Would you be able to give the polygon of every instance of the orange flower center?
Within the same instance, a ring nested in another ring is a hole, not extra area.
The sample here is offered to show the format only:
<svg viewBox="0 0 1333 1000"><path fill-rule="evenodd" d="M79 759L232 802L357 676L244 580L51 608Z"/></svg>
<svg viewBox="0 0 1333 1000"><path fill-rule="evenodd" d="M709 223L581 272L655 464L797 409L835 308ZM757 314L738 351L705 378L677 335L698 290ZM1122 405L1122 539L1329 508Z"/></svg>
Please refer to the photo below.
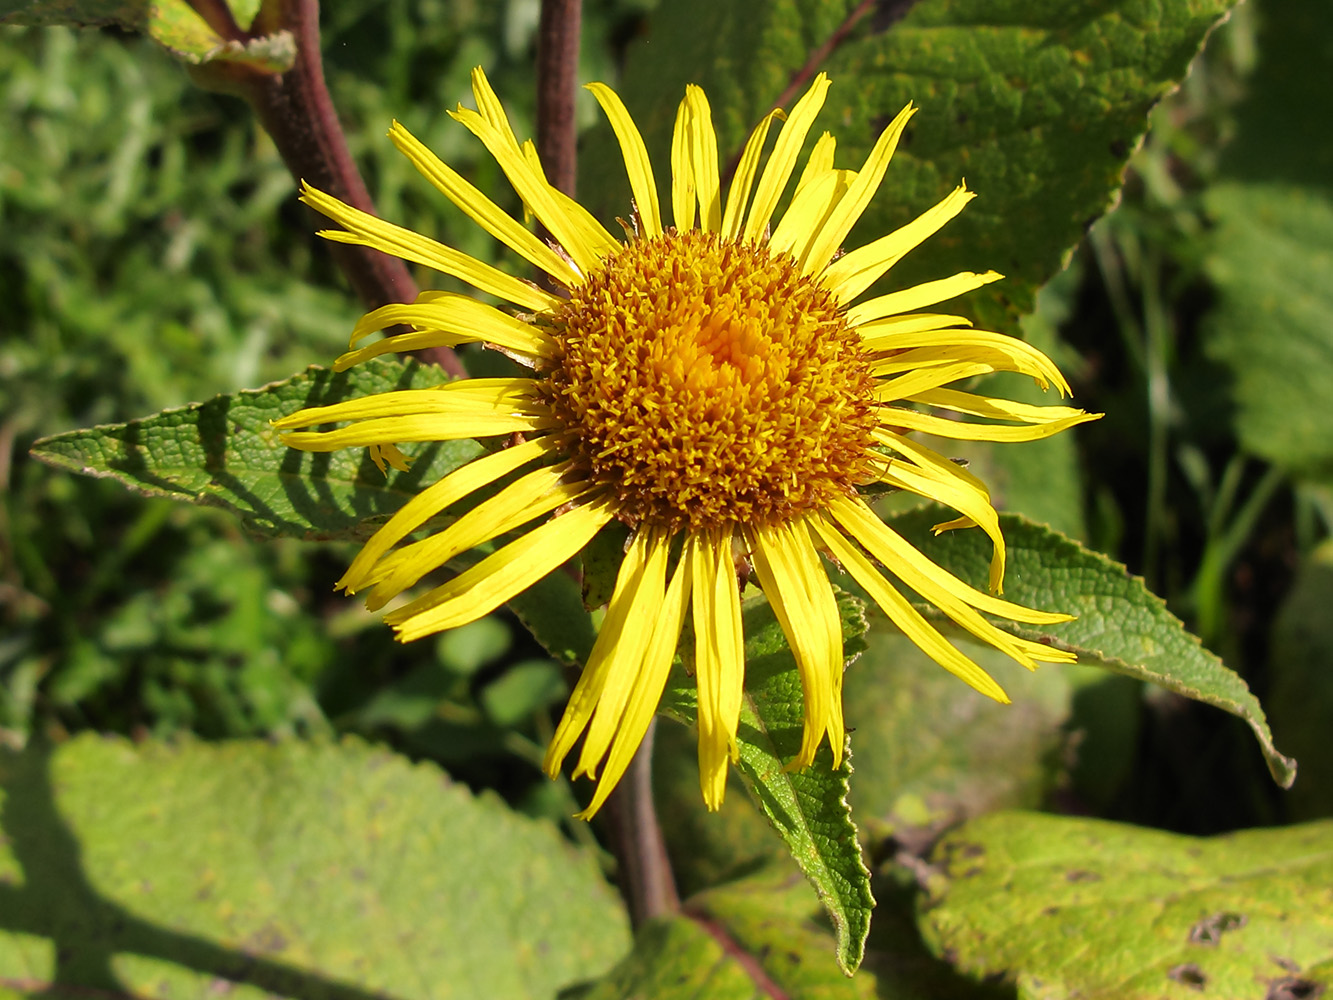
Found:
<svg viewBox="0 0 1333 1000"><path fill-rule="evenodd" d="M570 434L572 455L589 477L614 492L623 520L699 529L726 523L770 524L825 505L866 479L875 418L872 378L858 334L849 327L832 294L800 271L792 256L699 231L669 231L657 238L632 241L573 291L569 300L540 320L559 345L544 388L558 421Z"/></svg>

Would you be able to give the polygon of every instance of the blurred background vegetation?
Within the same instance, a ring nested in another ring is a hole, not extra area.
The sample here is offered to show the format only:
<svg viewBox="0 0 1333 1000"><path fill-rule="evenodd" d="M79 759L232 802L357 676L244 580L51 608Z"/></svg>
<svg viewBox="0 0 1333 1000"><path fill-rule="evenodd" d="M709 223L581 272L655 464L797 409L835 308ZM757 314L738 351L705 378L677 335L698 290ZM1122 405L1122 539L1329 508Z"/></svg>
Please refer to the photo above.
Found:
<svg viewBox="0 0 1333 1000"><path fill-rule="evenodd" d="M184 730L208 737L358 732L435 761L474 786L494 787L522 808L562 818L571 812L569 788L540 780L536 765L566 689L563 676L511 617L499 615L416 646L399 647L361 606L330 591L351 553L345 545L250 541L225 514L127 495L119 485L49 470L26 456L34 439L71 428L121 420L279 378L338 354L360 309L328 257L277 153L239 100L205 92L151 42L110 32L0 29L0 104L9 124L0 140L0 622L0 737L11 743L85 729L160 736ZM1071 373L1077 404L1108 416L1077 431L1082 479L1076 516L1060 526L1138 572L1265 700L1279 745L1302 760L1303 777L1288 799L1274 789L1243 725L1217 711L1118 678L1044 718L1053 736L1027 752L1038 772L1021 798L1196 834L1333 813L1329 753L1319 734L1333 710L1333 557L1324 541L1333 522L1332 451L1317 380L1329 377L1327 317L1333 309L1333 227L1325 200L1333 175L1328 135L1333 35L1315 0L1249 0L1213 36L1184 86L1158 107L1117 209L1097 224L1025 326ZM496 166L443 112L467 97L469 69L483 63L522 135L532 134L533 51L538 1L349 0L325 6L324 47L328 83L381 214L491 261L496 247L433 192L382 136L394 117L498 201L508 190ZM654 0L591 0L584 7L583 79L615 79L619 57ZM1263 354L1261 334L1278 324L1312 355ZM924 715L896 746L919 745L944 716ZM580 107L583 128L599 123L590 101ZM912 819L901 797L890 810L898 823Z"/></svg>

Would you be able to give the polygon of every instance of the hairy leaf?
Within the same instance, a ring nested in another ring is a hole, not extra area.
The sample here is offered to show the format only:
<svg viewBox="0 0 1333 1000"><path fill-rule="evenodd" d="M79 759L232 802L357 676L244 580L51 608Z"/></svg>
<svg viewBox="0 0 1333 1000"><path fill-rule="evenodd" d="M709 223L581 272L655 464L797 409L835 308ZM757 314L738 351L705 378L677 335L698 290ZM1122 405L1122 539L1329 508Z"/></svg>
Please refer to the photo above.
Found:
<svg viewBox="0 0 1333 1000"><path fill-rule="evenodd" d="M571 847L551 825L516 815L493 797L476 797L437 770L351 740L340 745L262 742L138 744L86 735L59 748L0 753L0 981L52 984L51 995L86 993L144 996L202 996L239 986L237 995L369 1000L373 997L551 996L562 985L597 975L617 961L629 944L624 910L590 854Z"/></svg>
<svg viewBox="0 0 1333 1000"><path fill-rule="evenodd" d="M696 895L686 902L682 915L650 921L637 934L633 952L599 983L577 996L579 1000L628 1000L641 997L668 1000L703 998L711 1000L745 1000L759 996L815 997L833 1000L880 997L908 1000L905 994L878 992L874 975L866 970L849 980L829 958L830 934L818 924L818 904L806 883L788 867L779 866Z"/></svg>
<svg viewBox="0 0 1333 1000"><path fill-rule="evenodd" d="M1295 762L1277 751L1264 712L1244 681L1204 647L1144 584L1121 565L1048 529L1012 515L1003 515L1000 521L1008 549L1009 567L1005 580L1005 598L1025 606L1077 615L1076 621L1040 630L997 621L998 625L1026 637L1051 642L1076 651L1081 662L1093 663L1223 709L1247 722L1256 736L1275 781L1288 788L1295 779ZM917 510L892 520L890 524L930 558L980 589L985 589L991 546L981 531L963 530L932 536L931 525L951 518L939 508Z"/></svg>
<svg viewBox="0 0 1333 1000"><path fill-rule="evenodd" d="M1127 160L1146 130L1148 109L1180 80L1209 31L1234 0L998 0L872 4L794 0L748 5L686 0L657 6L639 42L628 49L621 93L642 129L662 183L675 113L687 82L704 86L712 106L724 164L741 149L749 130L773 105L790 105L816 71L827 71L834 84L812 136L827 128L838 139L837 165L858 168L886 123L910 101L920 106L880 190L846 245L853 248L891 231L930 207L963 180L982 195L941 233L890 273L895 288L965 270L997 269L1009 278L969 296L970 307L984 322L1010 328L1019 314L1031 311L1034 292L1059 270L1088 225L1112 206ZM603 136L605 154L586 157L585 188L609 217L629 206L623 169ZM853 10L868 12L840 35Z"/></svg>
<svg viewBox="0 0 1333 1000"><path fill-rule="evenodd" d="M845 752L840 767L833 769L831 749L823 743L811 767L796 772L785 769L800 749L803 722L802 690L794 658L767 601L749 601L743 608L746 666L745 696L738 733L740 771L748 787L823 900L837 932L838 962L849 975L860 964L874 903L846 797L851 770L850 751ZM663 710L692 725L697 705L693 678L675 673L663 699ZM839 598L845 653L853 655L865 647L859 640L866 627L861 602L844 595Z"/></svg>
<svg viewBox="0 0 1333 1000"><path fill-rule="evenodd" d="M1025 813L995 813L964 825L938 844L921 920L929 944L976 978L1002 976L1018 984L1021 995L1034 998L1083 997L1089 1000L1133 1000L1164 997L1315 997L1332 985L1327 969L1317 974L1313 967L1333 959L1333 822L1243 832L1212 838L1194 838L1097 820Z"/></svg>
<svg viewBox="0 0 1333 1000"><path fill-rule="evenodd" d="M127 423L73 431L40 440L32 447L33 456L54 466L82 474L115 479L136 492L229 509L239 515L249 529L259 534L329 539L356 537L363 520L391 514L424 487L483 452L471 441L433 443L420 448L410 471L381 473L364 449L346 449L326 454L300 452L287 447L269 422L298 409L389 390L430 387L446 380L439 368L382 357L339 374L319 367L257 390L246 390Z"/></svg>

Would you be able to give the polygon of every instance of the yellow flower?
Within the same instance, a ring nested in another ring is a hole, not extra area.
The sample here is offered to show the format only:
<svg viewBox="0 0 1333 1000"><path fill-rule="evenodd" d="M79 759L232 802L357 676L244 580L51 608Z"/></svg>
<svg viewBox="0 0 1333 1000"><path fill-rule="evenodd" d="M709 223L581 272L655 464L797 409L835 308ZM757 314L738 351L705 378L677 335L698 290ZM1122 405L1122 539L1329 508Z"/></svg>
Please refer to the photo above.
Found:
<svg viewBox="0 0 1333 1000"><path fill-rule="evenodd" d="M671 227L662 223L656 181L642 139L618 96L602 83L589 86L617 134L635 204L627 241L617 240L580 205L548 184L531 141L520 145L481 69L472 74L478 112L460 107L452 116L481 140L554 244L534 236L395 123L388 135L415 166L470 218L565 290L557 295L305 186L303 200L344 227L326 237L375 248L455 277L515 307L507 311L452 292L424 291L414 303L377 308L357 324L337 370L382 353L482 341L535 369L535 378L474 378L306 409L275 422L283 431L350 420L338 430L288 432L287 444L314 452L369 445L379 460L402 465L396 443L510 436L516 441L460 468L414 497L367 543L339 584L349 593L370 588L367 605L376 610L460 553L539 521L469 569L391 612L386 619L406 641L467 623L495 609L575 555L613 518L633 529L598 638L545 758L552 776L586 730L576 774L602 775L585 817L598 809L626 769L656 710L687 613L693 613L701 785L709 809L722 804L729 758L735 762L744 665L738 568L751 567L794 651L803 687L804 736L793 766L808 766L827 733L836 767L844 750L841 629L821 552L842 566L904 632L943 667L997 701L1009 700L994 680L942 636L901 594L899 584L917 593L968 632L1024 664L1073 661L1073 655L1001 632L983 614L1037 626L1067 621L1068 616L1031 610L974 589L931 562L879 519L857 492L875 482L941 502L961 515L936 530L979 526L994 543L989 589L999 593L1005 562L1004 540L985 485L963 468L908 436L914 430L949 439L1019 442L1048 436L1092 417L1066 406L1032 406L945 387L992 371L1022 372L1067 394L1068 385L1045 355L1015 338L976 330L962 317L920 311L1001 277L967 272L855 303L893 264L960 212L973 195L962 185L912 223L840 256L842 243L876 191L913 108L909 105L884 130L859 171L833 168L835 141L827 132L813 146L782 219L772 220L830 83L822 73L785 119L761 171L761 152L779 110L762 119L744 148L724 202L709 105L701 88L689 86L677 116L671 155ZM501 479L508 484L445 528L397 547L439 512ZM365 336L398 325L411 329L356 349Z"/></svg>

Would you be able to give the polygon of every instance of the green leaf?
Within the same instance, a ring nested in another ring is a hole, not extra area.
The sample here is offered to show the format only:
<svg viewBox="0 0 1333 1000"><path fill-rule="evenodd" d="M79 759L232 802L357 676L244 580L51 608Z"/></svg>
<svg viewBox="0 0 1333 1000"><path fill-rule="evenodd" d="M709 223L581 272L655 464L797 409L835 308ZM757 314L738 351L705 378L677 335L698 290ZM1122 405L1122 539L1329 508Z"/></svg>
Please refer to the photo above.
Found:
<svg viewBox="0 0 1333 1000"><path fill-rule="evenodd" d="M187 0L0 0L0 23L44 26L59 25L94 27L113 25L148 36L183 61L195 65L217 62L237 63L266 73L281 73L291 68L296 57L296 43L290 32L281 31L269 36L241 39L228 38L218 34ZM257 0L243 0L229 5L236 25L243 30L252 22L258 9Z"/></svg>
<svg viewBox="0 0 1333 1000"><path fill-rule="evenodd" d="M1270 716L1301 762L1301 780L1297 782L1284 802L1290 816L1302 819L1333 816L1333 746L1327 737L1329 720L1333 718L1333 619L1327 611L1333 604L1333 541L1327 540L1306 560L1274 620L1268 669L1270 682L1267 700Z"/></svg>
<svg viewBox="0 0 1333 1000"><path fill-rule="evenodd" d="M395 389L422 388L440 384L447 378L436 367L381 358L342 373L312 366L307 372L257 390L247 390L127 423L73 431L40 440L32 448L33 456L51 465L85 475L115 479L136 492L229 509L240 516L248 529L262 535L282 535L316 539L356 537L363 520L391 514L423 487L482 453L473 441L431 443L421 448L410 471L381 473L363 449L346 449L326 454L299 452L287 447L269 422L298 409Z"/></svg>
<svg viewBox="0 0 1333 1000"><path fill-rule="evenodd" d="M1205 36L1234 0L1088 0L1072 5L1061 0L963 0L959 2L876 5L822 61L819 53L859 3L792 0L750 5L684 0L657 6L639 40L627 50L621 90L664 180L676 107L690 81L704 86L711 103L724 165L740 150L750 129L780 99L790 108L789 84L804 68L826 70L834 81L829 100L812 133L834 132L840 166L859 167L886 122L911 100L920 107L878 194L846 245L858 246L891 231L932 206L964 179L982 195L957 220L892 271L895 287L969 270L999 269L1009 278L975 293L967 300L982 322L1010 328L1018 315L1031 310L1035 290L1060 269L1090 223L1112 206L1128 158L1145 133L1149 108L1181 79ZM605 127L580 175L604 218L624 213L629 205L628 184ZM897 22L891 11L911 7Z"/></svg>
<svg viewBox="0 0 1333 1000"><path fill-rule="evenodd" d="M828 931L818 923L818 903L806 883L784 866L777 866L738 881L698 894L686 902L682 915L649 921L637 933L633 952L599 983L564 1000L626 1000L651 997L655 1000L750 1000L761 995L836 999L884 996L876 990L876 977L865 970L849 980L827 956L832 943Z"/></svg>
<svg viewBox="0 0 1333 1000"><path fill-rule="evenodd" d="M998 651L971 646L966 652L1014 695L1013 705L998 704L959 681L872 610L866 650L845 676L844 699L848 727L856 734L855 802L859 827L876 843L891 837L910 848L930 843L947 827L967 818L1000 808L1038 807L1058 780L1067 737L1062 728L1069 722L1075 692L1100 678L1138 687L1130 682L1089 668L1042 669L1033 674ZM1132 739L1133 725L1124 728Z"/></svg>
<svg viewBox="0 0 1333 1000"><path fill-rule="evenodd" d="M58 748L0 753L0 981L53 984L51 991L146 996L204 996L237 985L236 995L365 1000L375 997L550 996L563 985L598 975L619 959L629 945L624 909L591 855L566 843L552 825L515 814L493 797L477 797L430 765L414 765L388 752L351 741L339 745L263 742L138 744L86 735Z"/></svg>
<svg viewBox="0 0 1333 1000"><path fill-rule="evenodd" d="M1320 403L1333 395L1333 329L1327 319L1333 311L1333 196L1311 187L1229 182L1211 187L1204 201L1216 224L1208 240L1207 274L1218 290L1218 301L1204 322L1206 352L1232 374L1237 433L1246 449L1309 478L1333 482L1333 410Z"/></svg>
<svg viewBox="0 0 1333 1000"><path fill-rule="evenodd" d="M1313 966L1333 960L1333 914L1328 887L1333 883L1333 822L1242 832L1214 838L1194 838L1096 820L1025 813L1000 813L967 823L938 844L921 921L931 947L975 978L1005 976L1026 997L1131 1000L1166 997L1315 997L1333 983L1327 967L1315 980ZM1289 992L1275 992L1284 979Z"/></svg>
<svg viewBox="0 0 1333 1000"><path fill-rule="evenodd" d="M1263 710L1243 680L1206 649L1138 578L1129 575L1125 567L1046 528L1012 515L1002 515L1001 524L1008 550L1005 598L1026 606L1076 615L1078 620L1042 630L1001 622L995 623L1013 633L1074 650L1081 661L1153 683L1184 696L1221 708L1247 722L1258 740L1273 777L1284 789L1294 782L1296 763L1276 750ZM890 524L931 559L981 590L985 588L991 551L989 540L979 531L950 531L933 537L930 526L952 518L940 508L926 508L893 519ZM938 612L923 606L921 610L938 618Z"/></svg>
<svg viewBox="0 0 1333 1000"><path fill-rule="evenodd" d="M745 692L739 729L740 771L752 793L823 900L837 932L837 960L848 976L860 965L874 902L847 801L851 769L849 748L837 770L832 767L832 752L825 742L810 767L800 771L784 770L800 749L803 723L802 690L793 656L767 601L753 600L743 606L746 667ZM697 701L693 678L675 672L661 702L664 711L691 725L696 719ZM861 602L842 594L839 598L845 655L853 656L865 647L859 640L866 627Z"/></svg>

